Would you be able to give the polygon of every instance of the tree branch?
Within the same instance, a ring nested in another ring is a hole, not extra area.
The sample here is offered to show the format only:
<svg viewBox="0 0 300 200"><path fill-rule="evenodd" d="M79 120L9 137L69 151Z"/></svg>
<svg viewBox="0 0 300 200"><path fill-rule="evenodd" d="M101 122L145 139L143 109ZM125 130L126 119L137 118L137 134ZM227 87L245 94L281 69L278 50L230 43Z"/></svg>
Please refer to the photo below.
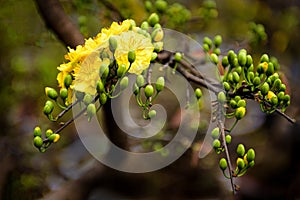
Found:
<svg viewBox="0 0 300 200"><path fill-rule="evenodd" d="M84 44L84 38L82 34L80 32L77 26L74 25L69 18L65 13L59 1L57 0L35 0L37 6L39 11L45 22L48 28L54 31L54 32L57 36L66 46L70 46L71 48L75 48L77 45Z"/></svg>

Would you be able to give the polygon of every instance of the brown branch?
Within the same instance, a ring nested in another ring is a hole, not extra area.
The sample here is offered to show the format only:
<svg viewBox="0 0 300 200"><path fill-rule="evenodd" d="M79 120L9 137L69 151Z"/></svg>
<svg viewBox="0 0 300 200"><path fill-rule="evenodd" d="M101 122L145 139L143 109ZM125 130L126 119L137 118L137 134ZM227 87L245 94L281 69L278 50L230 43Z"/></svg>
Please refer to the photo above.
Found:
<svg viewBox="0 0 300 200"><path fill-rule="evenodd" d="M65 13L59 1L57 0L35 0L37 6L40 13L48 28L49 28L54 31L54 32L57 36L66 46L70 46L71 48L75 48L77 45L84 44L84 38L82 34L80 32L77 26L73 24L69 18Z"/></svg>
<svg viewBox="0 0 300 200"><path fill-rule="evenodd" d="M113 4L106 0L99 0L106 8L115 13L115 14L114 18L115 16L117 20L121 21L125 20L125 18L122 14L119 9L114 6Z"/></svg>

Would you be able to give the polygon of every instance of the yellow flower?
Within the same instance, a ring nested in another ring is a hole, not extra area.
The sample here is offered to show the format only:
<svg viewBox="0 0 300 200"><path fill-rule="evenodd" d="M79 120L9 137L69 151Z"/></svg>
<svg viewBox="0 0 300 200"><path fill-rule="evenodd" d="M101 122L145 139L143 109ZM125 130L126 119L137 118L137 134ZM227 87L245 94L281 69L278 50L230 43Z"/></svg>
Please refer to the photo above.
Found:
<svg viewBox="0 0 300 200"><path fill-rule="evenodd" d="M125 64L127 69L129 68L128 53L130 51L135 51L136 57L135 61L132 64L129 70L130 73L141 74L143 70L147 69L149 66L152 55L154 48L152 44L150 39L140 34L133 31L122 32L119 36L116 36L116 37L118 44L117 48L115 52L115 57L118 64L118 65Z"/></svg>
<svg viewBox="0 0 300 200"><path fill-rule="evenodd" d="M96 85L98 80L100 79L99 74L99 68L100 66L103 62L109 65L110 61L109 59L100 60L98 52L94 52L84 60L79 70L76 74L74 74L75 77L73 89L77 91L84 92L92 95L96 94Z"/></svg>

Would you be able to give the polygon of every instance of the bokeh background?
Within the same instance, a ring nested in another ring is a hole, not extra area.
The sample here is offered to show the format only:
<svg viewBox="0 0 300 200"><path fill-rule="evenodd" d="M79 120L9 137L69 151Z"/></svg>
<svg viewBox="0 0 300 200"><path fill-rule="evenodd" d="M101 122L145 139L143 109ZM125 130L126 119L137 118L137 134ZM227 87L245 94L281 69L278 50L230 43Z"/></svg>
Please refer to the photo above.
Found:
<svg viewBox="0 0 300 200"><path fill-rule="evenodd" d="M218 199L232 199L229 182L222 176L218 167L218 156L213 152L199 161L193 150L189 150L184 156L171 165L159 171L143 174L128 174L108 169L95 161L87 152L79 139L73 126L68 127L63 133L62 140L43 154L38 152L32 143L33 128L38 124L45 129L56 125L49 122L41 112L45 101L44 86L56 86L57 66L64 61L64 55L67 51L66 46L46 27L33 0L0 0L0 105L1 114L0 119L0 199L66 199L64 195L72 199ZM213 2L188 0L179 2L191 11L177 14L179 22L170 21L166 18L163 22L165 26L190 35L201 43L203 37L222 34L224 43L222 50L246 48L257 59L263 52L277 57L285 74L292 100L286 113L299 121L300 83L300 21L300 3L296 0L281 1L277 0L217 0ZM256 166L236 182L242 187L236 198L245 199L293 199L300 198L300 162L299 158L300 132L299 123L292 125L277 114L262 115L254 104L249 118L239 125L234 134L233 146L240 142L254 148L257 153ZM62 0L61 3L72 21L78 26L85 37L95 36L102 27L108 27L117 15L107 7L107 1L119 9L121 16L135 18L138 24L148 16L141 0L116 1L86 0ZM253 23L263 25L266 35L253 34ZM180 23L181 18L189 18L188 22ZM176 1L168 1L170 5Z"/></svg>

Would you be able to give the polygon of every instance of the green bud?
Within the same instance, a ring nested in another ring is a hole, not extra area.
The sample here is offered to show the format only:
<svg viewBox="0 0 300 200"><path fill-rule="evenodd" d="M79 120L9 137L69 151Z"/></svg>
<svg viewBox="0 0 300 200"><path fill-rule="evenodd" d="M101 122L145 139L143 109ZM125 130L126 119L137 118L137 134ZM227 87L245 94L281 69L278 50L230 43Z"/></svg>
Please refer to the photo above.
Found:
<svg viewBox="0 0 300 200"><path fill-rule="evenodd" d="M118 68L117 70L117 74L118 78L122 77L125 73L127 69L126 70L126 65L125 64L121 64Z"/></svg>
<svg viewBox="0 0 300 200"><path fill-rule="evenodd" d="M266 75L269 76L273 74L274 72L274 66L272 62L269 62L268 64L268 68L266 72Z"/></svg>
<svg viewBox="0 0 300 200"><path fill-rule="evenodd" d="M271 100L271 104L275 106L278 104L278 97L276 95L272 97Z"/></svg>
<svg viewBox="0 0 300 200"><path fill-rule="evenodd" d="M215 47L219 47L220 46L222 42L222 38L221 35L216 35L214 38L214 42L213 40Z"/></svg>
<svg viewBox="0 0 300 200"><path fill-rule="evenodd" d="M280 79L279 78L275 80L273 84L274 89L276 90L280 90L281 86L282 83Z"/></svg>
<svg viewBox="0 0 300 200"><path fill-rule="evenodd" d="M168 5L166 1L162 0L157 0L155 3L156 10L161 13L162 13L166 11Z"/></svg>
<svg viewBox="0 0 300 200"><path fill-rule="evenodd" d="M215 139L219 138L220 133L220 129L217 127L213 129L211 133L213 139Z"/></svg>
<svg viewBox="0 0 300 200"><path fill-rule="evenodd" d="M233 81L236 83L238 83L240 79L240 78L239 74L235 71L231 74L233 74Z"/></svg>
<svg viewBox="0 0 300 200"><path fill-rule="evenodd" d="M117 48L118 44L117 43L117 39L113 36L112 35L109 39L109 48L111 52L115 52L115 51Z"/></svg>
<svg viewBox="0 0 300 200"><path fill-rule="evenodd" d="M95 104L92 103L88 105L87 108L87 114L89 118L90 118L96 114L96 109L97 111Z"/></svg>
<svg viewBox="0 0 300 200"><path fill-rule="evenodd" d="M248 67L249 67L253 64L253 60L251 55L248 55L246 56L247 60L245 66Z"/></svg>
<svg viewBox="0 0 300 200"><path fill-rule="evenodd" d="M210 38L206 37L204 37L203 40L203 44L207 44L209 48L209 50L212 46L212 40Z"/></svg>
<svg viewBox="0 0 300 200"><path fill-rule="evenodd" d="M248 166L251 167L252 167L256 164L254 163L256 162L253 161L249 162Z"/></svg>
<svg viewBox="0 0 300 200"><path fill-rule="evenodd" d="M127 88L129 81L127 76L126 76L122 78L120 82L120 87L121 91L122 91Z"/></svg>
<svg viewBox="0 0 300 200"><path fill-rule="evenodd" d="M65 76L67 77L64 78L64 84L66 88L70 88L69 87L72 83L72 76L69 74Z"/></svg>
<svg viewBox="0 0 300 200"><path fill-rule="evenodd" d="M87 105L91 103L93 100L93 99L92 95L88 94L85 94L84 99L83 97L83 102Z"/></svg>
<svg viewBox="0 0 300 200"><path fill-rule="evenodd" d="M46 105L47 105L53 110L54 109L54 105L52 101L47 100L45 104Z"/></svg>
<svg viewBox="0 0 300 200"><path fill-rule="evenodd" d="M229 50L228 52L228 56L227 54L228 58L229 64L232 65L234 64L234 60L236 57L236 55L233 50Z"/></svg>
<svg viewBox="0 0 300 200"><path fill-rule="evenodd" d="M103 92L104 92L105 88L104 89L104 85L101 80L98 80L97 83L96 87L97 91L99 94Z"/></svg>
<svg viewBox="0 0 300 200"><path fill-rule="evenodd" d="M142 76L144 75L138 75L136 79L136 83L138 87L142 87L144 85L145 81L144 77Z"/></svg>
<svg viewBox="0 0 300 200"><path fill-rule="evenodd" d="M232 67L237 68L239 66L238 59L239 58L234 58L233 61L233 63L231 63Z"/></svg>
<svg viewBox="0 0 300 200"><path fill-rule="evenodd" d="M149 27L149 23L147 21L143 21L141 25L141 29L148 31Z"/></svg>
<svg viewBox="0 0 300 200"><path fill-rule="evenodd" d="M240 66L239 66L235 68L235 71L240 75L242 71L242 67Z"/></svg>
<svg viewBox="0 0 300 200"><path fill-rule="evenodd" d="M145 8L147 12L150 12L152 9L152 2L148 0L146 1L145 2Z"/></svg>
<svg viewBox="0 0 300 200"><path fill-rule="evenodd" d="M261 87L261 91L262 95L266 95L268 92L270 88L268 83L266 81Z"/></svg>
<svg viewBox="0 0 300 200"><path fill-rule="evenodd" d="M226 56L225 55L222 59L222 65L224 68L228 66L229 64L228 57Z"/></svg>
<svg viewBox="0 0 300 200"><path fill-rule="evenodd" d="M208 52L210 49L209 45L205 43L205 45L204 43L202 47L205 52Z"/></svg>
<svg viewBox="0 0 300 200"><path fill-rule="evenodd" d="M45 105L43 109L44 114L47 115L51 114L53 110L53 107L49 106L50 105Z"/></svg>
<svg viewBox="0 0 300 200"><path fill-rule="evenodd" d="M156 115L156 111L155 110L151 110L150 112L149 110L148 116L150 119L154 118Z"/></svg>
<svg viewBox="0 0 300 200"><path fill-rule="evenodd" d="M157 42L153 43L154 47L154 51L157 52L159 52L163 50L163 42Z"/></svg>
<svg viewBox="0 0 300 200"><path fill-rule="evenodd" d="M242 99L238 101L237 106L238 107L246 107L246 101L243 99Z"/></svg>
<svg viewBox="0 0 300 200"><path fill-rule="evenodd" d="M241 97L237 95L237 96L234 97L234 100L237 102L242 99L241 98Z"/></svg>
<svg viewBox="0 0 300 200"><path fill-rule="evenodd" d="M54 133L53 132L51 129L47 129L45 133L45 135L47 138Z"/></svg>
<svg viewBox="0 0 300 200"><path fill-rule="evenodd" d="M232 101L231 99L229 103L231 108L237 108L237 104L235 100L232 99Z"/></svg>
<svg viewBox="0 0 300 200"><path fill-rule="evenodd" d="M155 29L162 28L162 26L158 23L156 23L153 28Z"/></svg>
<svg viewBox="0 0 300 200"><path fill-rule="evenodd" d="M213 142L213 148L216 149L220 148L221 147L221 143L219 139L215 139Z"/></svg>
<svg viewBox="0 0 300 200"><path fill-rule="evenodd" d="M60 139L60 135L55 133L51 135L48 137L48 139L49 141L55 143Z"/></svg>
<svg viewBox="0 0 300 200"><path fill-rule="evenodd" d="M159 77L156 82L156 88L157 92L159 92L163 90L165 84L165 80L164 77Z"/></svg>
<svg viewBox="0 0 300 200"><path fill-rule="evenodd" d="M227 78L229 82L233 82L233 75L231 71L229 74L228 72Z"/></svg>
<svg viewBox="0 0 300 200"><path fill-rule="evenodd" d="M62 99L66 99L68 96L68 90L65 88L61 88L60 91L60 96Z"/></svg>
<svg viewBox="0 0 300 200"><path fill-rule="evenodd" d="M132 50L128 52L128 60L131 64L132 63L135 61L136 57L135 51L133 50Z"/></svg>
<svg viewBox="0 0 300 200"><path fill-rule="evenodd" d="M41 137L39 136L35 136L33 142L34 142L34 146L37 148L38 148L42 147L43 143L43 141Z"/></svg>
<svg viewBox="0 0 300 200"><path fill-rule="evenodd" d="M278 58L272 57L271 56L270 60L273 64L275 72L276 70L277 72L280 68L280 66L277 59Z"/></svg>
<svg viewBox="0 0 300 200"><path fill-rule="evenodd" d="M247 55L245 51L240 50L238 54L238 62L241 66L245 66L247 62Z"/></svg>
<svg viewBox="0 0 300 200"><path fill-rule="evenodd" d="M159 17L156 13L152 13L149 17L148 20L148 24L149 22L150 26L154 26L155 24L159 23Z"/></svg>
<svg viewBox="0 0 300 200"><path fill-rule="evenodd" d="M283 100L285 101L283 102L289 102L290 100L290 96L287 94L285 95Z"/></svg>
<svg viewBox="0 0 300 200"><path fill-rule="evenodd" d="M103 94L100 94L99 99L100 104L103 105L107 102L107 95L105 93L101 93Z"/></svg>
<svg viewBox="0 0 300 200"><path fill-rule="evenodd" d="M284 95L285 95L283 91L282 91L278 93L277 96L279 100L279 101L283 101L284 99Z"/></svg>
<svg viewBox="0 0 300 200"><path fill-rule="evenodd" d="M154 59L155 61L158 55L156 52L152 52L151 63L152 61L153 63Z"/></svg>
<svg viewBox="0 0 300 200"><path fill-rule="evenodd" d="M228 82L223 82L223 86L226 92L227 90L227 93L230 89L230 86Z"/></svg>
<svg viewBox="0 0 300 200"><path fill-rule="evenodd" d="M254 70L254 65L253 64L251 65L250 66L247 71L249 72L253 72Z"/></svg>
<svg viewBox="0 0 300 200"><path fill-rule="evenodd" d="M253 150L252 148L248 150L247 155L247 161L250 162L254 160L255 158L255 153L254 148Z"/></svg>
<svg viewBox="0 0 300 200"><path fill-rule="evenodd" d="M279 91L286 91L286 85L285 84L281 84Z"/></svg>
<svg viewBox="0 0 300 200"><path fill-rule="evenodd" d="M49 87L45 87L45 92L46 96L47 96L51 99L56 100L58 96L58 95L55 89Z"/></svg>
<svg viewBox="0 0 300 200"><path fill-rule="evenodd" d="M196 88L195 93L197 99L200 99L202 96L202 92L200 88Z"/></svg>
<svg viewBox="0 0 300 200"><path fill-rule="evenodd" d="M219 162L219 166L221 169L223 171L227 169L227 162L225 158L221 158Z"/></svg>
<svg viewBox="0 0 300 200"><path fill-rule="evenodd" d="M255 77L253 80L253 85L256 86L257 86L261 83L261 79L259 77Z"/></svg>
<svg viewBox="0 0 300 200"><path fill-rule="evenodd" d="M158 29L154 29L154 30L151 35L151 36L153 40L153 41L158 42L162 40L164 35L164 33L162 29L163 28L156 28Z"/></svg>
<svg viewBox="0 0 300 200"><path fill-rule="evenodd" d="M75 95L76 97L79 101L83 100L84 97L84 93L82 92L76 91Z"/></svg>
<svg viewBox="0 0 300 200"><path fill-rule="evenodd" d="M237 166L240 170L244 168L245 167L245 163L243 159L241 158L237 158L236 165L237 163Z"/></svg>
<svg viewBox="0 0 300 200"><path fill-rule="evenodd" d="M225 93L221 91L220 93L219 91L217 98L220 103L225 103L226 101L226 97Z"/></svg>
<svg viewBox="0 0 300 200"><path fill-rule="evenodd" d="M149 85L146 86L144 92L146 97L148 98L152 96L154 91L154 90L153 86L149 84Z"/></svg>
<svg viewBox="0 0 300 200"><path fill-rule="evenodd" d="M232 139L231 135L226 135L225 138L226 143L229 144L230 144Z"/></svg>
<svg viewBox="0 0 300 200"><path fill-rule="evenodd" d="M211 60L214 64L218 64L218 56L214 53L213 52L210 56Z"/></svg>
<svg viewBox="0 0 300 200"><path fill-rule="evenodd" d="M99 76L103 79L101 80L105 80L108 76L109 72L109 66L107 64L103 63L100 65L99 74Z"/></svg>
<svg viewBox="0 0 300 200"><path fill-rule="evenodd" d="M246 112L246 108L244 107L238 107L235 112L235 116L237 120L239 120L243 118L245 116Z"/></svg>
<svg viewBox="0 0 300 200"><path fill-rule="evenodd" d="M245 148L243 144L239 144L236 151L238 156L242 158L245 154Z"/></svg>
<svg viewBox="0 0 300 200"><path fill-rule="evenodd" d="M220 48L214 48L213 50L213 54L214 53L219 56L221 53L221 52Z"/></svg>
<svg viewBox="0 0 300 200"><path fill-rule="evenodd" d="M252 82L253 81L255 76L253 72L251 71L249 72L248 72L247 76L248 80Z"/></svg>
<svg viewBox="0 0 300 200"><path fill-rule="evenodd" d="M139 92L139 88L136 83L134 83L133 88L133 92L136 96Z"/></svg>
<svg viewBox="0 0 300 200"><path fill-rule="evenodd" d="M176 52L174 56L174 59L176 62L180 62L182 58L182 54L180 52Z"/></svg>
<svg viewBox="0 0 300 200"><path fill-rule="evenodd" d="M260 59L260 63L267 62L269 62L269 56L267 54L263 54Z"/></svg>
<svg viewBox="0 0 300 200"><path fill-rule="evenodd" d="M34 136L41 136L42 134L41 130L39 126L38 126L34 128Z"/></svg>

